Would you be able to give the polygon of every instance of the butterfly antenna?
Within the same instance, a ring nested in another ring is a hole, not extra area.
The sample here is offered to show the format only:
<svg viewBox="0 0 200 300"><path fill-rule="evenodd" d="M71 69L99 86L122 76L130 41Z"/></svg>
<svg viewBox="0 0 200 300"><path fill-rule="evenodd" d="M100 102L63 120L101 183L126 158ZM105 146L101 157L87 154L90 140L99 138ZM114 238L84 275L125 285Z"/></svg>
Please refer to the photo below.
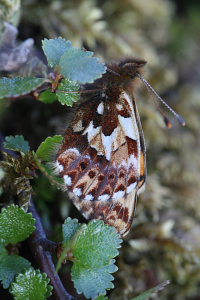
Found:
<svg viewBox="0 0 200 300"><path fill-rule="evenodd" d="M160 101L164 106L168 108L168 109L175 117L182 126L185 126L186 123L183 117L177 113L162 99L153 88L143 76L139 73L138 72L138 76L142 81L150 92L154 95L155 95L158 100L160 100Z"/></svg>

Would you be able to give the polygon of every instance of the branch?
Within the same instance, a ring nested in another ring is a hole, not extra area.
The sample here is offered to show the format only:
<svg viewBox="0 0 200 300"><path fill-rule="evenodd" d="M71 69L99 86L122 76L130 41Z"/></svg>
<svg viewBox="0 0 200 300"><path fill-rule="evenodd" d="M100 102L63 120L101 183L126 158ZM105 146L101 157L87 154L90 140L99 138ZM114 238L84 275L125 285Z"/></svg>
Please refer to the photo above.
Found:
<svg viewBox="0 0 200 300"><path fill-rule="evenodd" d="M31 212L33 216L36 220L36 229L33 233L29 239L30 248L41 270L47 274L51 281L51 283L53 287L53 294L56 299L61 300L76 300L78 299L74 297L67 292L64 287L55 269L52 258L50 252L46 251L46 247L44 247L44 243L45 239L49 243L53 245L54 243L47 240L46 234L45 233L39 216L33 203L32 201L29 207L29 212Z"/></svg>

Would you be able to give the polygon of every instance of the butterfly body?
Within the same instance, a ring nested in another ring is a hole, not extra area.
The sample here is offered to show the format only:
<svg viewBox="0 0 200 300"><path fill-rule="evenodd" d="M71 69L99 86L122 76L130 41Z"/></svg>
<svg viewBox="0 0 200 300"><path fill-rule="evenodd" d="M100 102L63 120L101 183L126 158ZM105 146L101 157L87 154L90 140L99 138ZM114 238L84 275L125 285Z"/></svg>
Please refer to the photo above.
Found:
<svg viewBox="0 0 200 300"><path fill-rule="evenodd" d="M65 132L64 141L58 153L56 163L57 171L64 180L70 197L76 206L87 219L102 219L106 223L115 226L122 236L128 233L133 219L137 196L145 182L146 169L145 156L145 148L143 135L139 116L133 94L135 81L138 73L145 62L141 60L133 59L129 59L117 64L108 65L109 69L100 79L96 80L93 84L89 84L84 87L89 93L82 96L82 102L79 106L71 123ZM91 94L90 90L96 91Z"/></svg>

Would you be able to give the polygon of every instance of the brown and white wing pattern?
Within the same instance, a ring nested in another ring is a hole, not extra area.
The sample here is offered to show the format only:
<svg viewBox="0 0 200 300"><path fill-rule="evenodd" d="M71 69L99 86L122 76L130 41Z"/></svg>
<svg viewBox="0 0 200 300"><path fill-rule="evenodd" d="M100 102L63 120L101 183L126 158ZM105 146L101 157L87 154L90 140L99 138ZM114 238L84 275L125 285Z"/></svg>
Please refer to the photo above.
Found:
<svg viewBox="0 0 200 300"><path fill-rule="evenodd" d="M115 96L115 101L113 101L113 90L112 95L108 92L101 95L100 100L95 99L80 105L74 118L70 126L65 133L64 142L57 156L56 165L57 172L63 177L70 197L76 206L87 219L102 219L106 223L115 227L124 236L129 230L132 223L137 195L144 184L145 180L145 152L144 141L139 118L135 102L125 91L119 90Z"/></svg>

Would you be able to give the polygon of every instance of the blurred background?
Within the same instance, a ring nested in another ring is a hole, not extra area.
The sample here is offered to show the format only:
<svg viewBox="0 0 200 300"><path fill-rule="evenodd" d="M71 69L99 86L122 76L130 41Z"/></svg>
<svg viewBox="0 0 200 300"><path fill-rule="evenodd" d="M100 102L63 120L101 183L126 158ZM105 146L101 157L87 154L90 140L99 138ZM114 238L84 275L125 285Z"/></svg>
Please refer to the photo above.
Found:
<svg viewBox="0 0 200 300"><path fill-rule="evenodd" d="M21 68L14 70L18 74L45 73L46 67L41 48L41 39L61 36L72 41L73 45L91 50L104 61L108 62L130 56L144 58L148 63L144 71L144 76L161 96L186 120L186 127L181 127L169 112L166 112L174 125L171 129L166 128L162 118L156 109L155 102L142 83L135 96L140 114L147 148L147 168L148 172L146 190L139 198L136 215L131 232L125 239L117 262L119 269L115 276L115 289L110 292L109 299L129 299L165 280L169 279L171 283L158 297L162 300L195 300L200 299L200 153L200 83L200 2L196 0L147 0L80 0L74 1L64 0L25 0L21 1L0 0L0 42L5 30L3 20L18 27L17 43L30 39L34 40L34 56L40 60L27 59ZM0 101L0 123L2 136L22 134L30 143L34 151L41 141L48 136L62 133L66 126L68 109L58 103L44 104L28 96L22 99ZM50 184L46 178L41 175L33 182L34 196L47 232L52 239L59 240L61 232L61 225L66 216L76 217L83 222L85 221L68 200L66 194L57 191ZM63 269L63 279L68 281L68 266Z"/></svg>

